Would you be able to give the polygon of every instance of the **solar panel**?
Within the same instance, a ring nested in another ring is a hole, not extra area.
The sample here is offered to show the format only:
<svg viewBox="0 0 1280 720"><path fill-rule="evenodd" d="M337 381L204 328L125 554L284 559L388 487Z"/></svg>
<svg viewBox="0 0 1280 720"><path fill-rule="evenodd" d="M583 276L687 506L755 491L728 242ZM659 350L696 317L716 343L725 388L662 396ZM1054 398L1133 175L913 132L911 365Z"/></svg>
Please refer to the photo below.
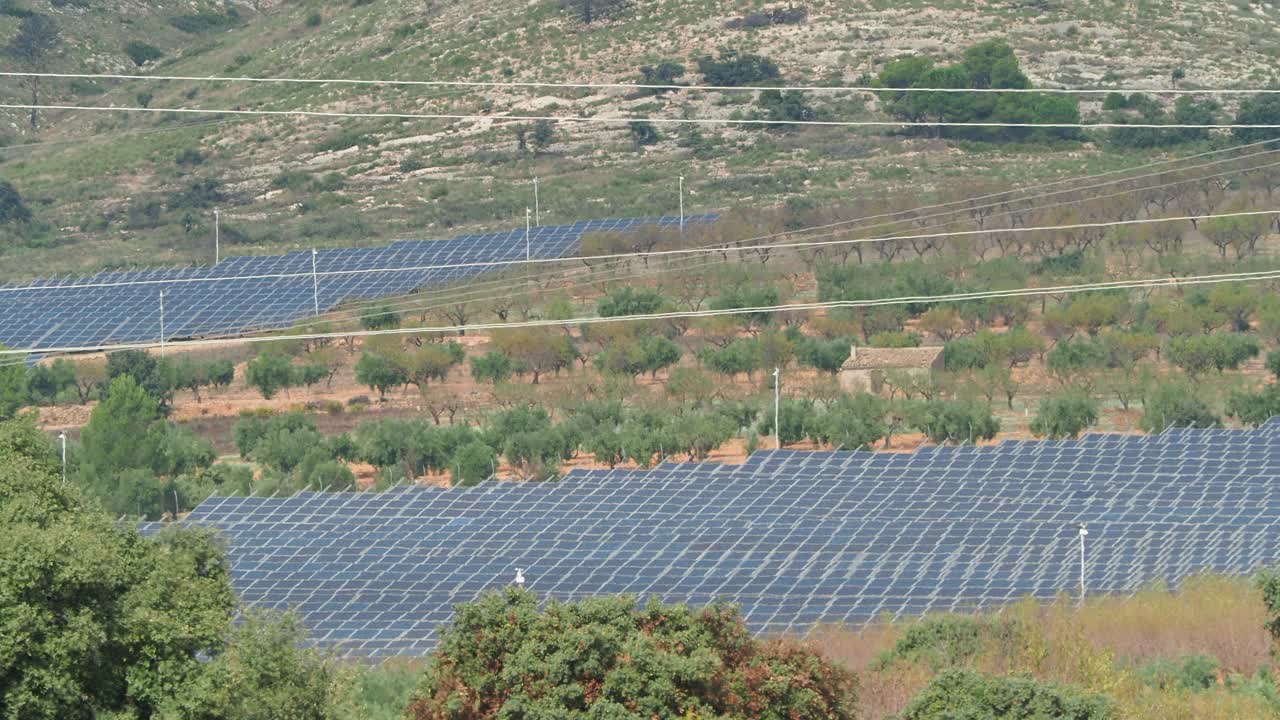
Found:
<svg viewBox="0 0 1280 720"><path fill-rule="evenodd" d="M446 240L409 240L382 247L320 250L315 257L317 276L313 284L311 251L290 252L284 255L233 257L215 266L155 269L137 272L100 273L90 277L56 279L0 287L0 342L11 348L39 349L156 341L161 339L160 292L164 290L164 339L211 336L283 328L314 314L317 299L322 313L351 300L372 300L479 275L503 267L484 263L512 263L525 259L525 229L479 235L466 235ZM569 226L545 226L532 229L529 236L529 257L536 259L560 258L576 253L583 234L605 230L629 231L648 225L672 225L673 218L632 218L583 221ZM686 216L686 226L715 222L716 215Z"/></svg>
<svg viewBox="0 0 1280 720"><path fill-rule="evenodd" d="M420 654L433 647L437 625L450 620L453 605L509 584L521 567L533 591L566 600L623 592L697 604L723 598L741 604L750 628L764 632L804 632L818 622L861 623L887 613L897 616L998 606L1028 595L1045 598L1079 587L1078 523L1088 524L1086 580L1091 593L1128 593L1156 579L1172 583L1202 570L1242 573L1280 560L1280 492L1273 481L1280 470L1280 423L1248 431L1177 430L1149 437L1099 435L1055 443L1018 442L978 448L937 447L913 454L773 451L756 453L743 465L667 463L649 470L577 470L555 484L490 483L471 489L408 487L381 493L301 493L289 498L210 498L185 521L219 528L227 537L235 589L251 605L301 611L317 642L354 658Z"/></svg>

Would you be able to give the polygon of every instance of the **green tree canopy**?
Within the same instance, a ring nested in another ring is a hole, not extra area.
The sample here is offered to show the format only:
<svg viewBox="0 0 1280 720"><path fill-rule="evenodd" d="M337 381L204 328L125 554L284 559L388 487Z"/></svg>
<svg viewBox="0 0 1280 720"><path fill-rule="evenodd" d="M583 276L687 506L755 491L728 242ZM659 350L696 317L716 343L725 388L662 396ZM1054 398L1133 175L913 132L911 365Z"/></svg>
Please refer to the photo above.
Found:
<svg viewBox="0 0 1280 720"><path fill-rule="evenodd" d="M942 92L893 92L903 88L1000 88L1026 90L1031 86L1010 46L1003 39L991 39L966 49L962 62L948 66L936 66L931 59L918 56L897 60L886 65L875 79L877 85L886 89L879 94L889 114L906 121L915 122L931 120L956 123L976 123L1071 124L1080 122L1078 104L1074 97L1038 93L978 94ZM998 128L986 127L956 128L948 127L935 130L940 136L992 140L1022 140L1040 138L1078 138L1080 131L1070 128Z"/></svg>
<svg viewBox="0 0 1280 720"><path fill-rule="evenodd" d="M1118 716L1112 702L1104 696L1089 693L1070 687L1044 683L1028 678L987 676L968 669L955 668L944 671L933 679L928 686L915 697L900 716L904 720L948 720L960 718L999 718L1003 720L1112 720Z"/></svg>
<svg viewBox="0 0 1280 720"><path fill-rule="evenodd" d="M478 382L487 382L495 384L504 382L510 378L515 368L512 359L506 354L496 351L489 351L483 355L474 357L469 361L472 378Z"/></svg>
<svg viewBox="0 0 1280 720"><path fill-rule="evenodd" d="M771 84L781 79L781 74L777 65L767 57L728 48L720 48L717 57L706 55L699 58L697 64L699 72L703 74L708 85L718 86L735 86Z"/></svg>
<svg viewBox="0 0 1280 720"><path fill-rule="evenodd" d="M1199 335L1171 338L1166 355L1171 363L1182 369L1193 378L1213 370L1220 372L1237 369L1244 361L1259 354L1260 346L1253 336L1240 333L1220 333L1211 335Z"/></svg>
<svg viewBox="0 0 1280 720"><path fill-rule="evenodd" d="M494 333L494 343L496 350L510 357L531 373L533 383L537 384L542 374L559 371L571 367L579 354L571 339L566 333L550 327L530 327L504 330Z"/></svg>
<svg viewBox="0 0 1280 720"><path fill-rule="evenodd" d="M377 353L365 351L355 366L355 374L358 382L375 390L379 393L379 399L384 400L387 392L392 389L407 384L410 380L404 367L393 358Z"/></svg>
<svg viewBox="0 0 1280 720"><path fill-rule="evenodd" d="M757 717L850 720L856 715L856 679L850 672L801 645L785 640L759 641L749 635L736 609L718 604L699 610L651 601L639 609L633 597L605 597L565 605L551 599L540 612L536 597L527 591L513 589L486 594L476 602L458 606L453 623L443 631L409 716L422 720L443 717L552 717L574 720L601 718Z"/></svg>
<svg viewBox="0 0 1280 720"><path fill-rule="evenodd" d="M1239 420L1244 424L1255 427L1261 425L1274 417L1280 415L1280 383L1271 383L1258 392L1238 391L1231 394L1228 399L1226 406L1226 414Z"/></svg>
<svg viewBox="0 0 1280 720"><path fill-rule="evenodd" d="M231 619L233 597L223 556L210 535L190 530L167 530L148 542L118 524L57 479L52 447L30 418L0 424L0 605L0 706L8 717L34 720L101 717L103 713L132 711L147 718L178 691L185 691L201 670L198 654L218 651ZM132 381L119 378L118 399L128 394L121 386Z"/></svg>
<svg viewBox="0 0 1280 720"><path fill-rule="evenodd" d="M1085 393L1073 392L1054 397L1048 397L1041 400L1036 416L1031 422L1030 429L1036 436L1046 436L1051 439L1072 438L1077 437L1082 431L1096 423L1098 419L1097 403Z"/></svg>
<svg viewBox="0 0 1280 720"><path fill-rule="evenodd" d="M231 632L225 650L214 657L197 677L177 693L171 707L174 716L186 720L201 720L217 718L328 720L333 717L333 691L338 679L336 668L320 650L300 648L307 634L295 615L272 615L249 611Z"/></svg>
<svg viewBox="0 0 1280 720"><path fill-rule="evenodd" d="M488 445L477 440L460 447L455 453L450 463L451 478L454 485L463 487L476 485L492 476L496 472L497 454L495 450Z"/></svg>
<svg viewBox="0 0 1280 720"><path fill-rule="evenodd" d="M1184 382L1165 381L1157 384L1154 390L1149 393L1144 404L1144 414L1141 421L1141 426L1144 431L1153 434L1161 432L1170 427L1189 428L1212 428L1221 426L1221 420L1191 386Z"/></svg>
<svg viewBox="0 0 1280 720"><path fill-rule="evenodd" d="M102 472L141 467L147 463L144 451L148 429L160 416L158 402L133 380L132 376L124 375L111 380L105 399L95 407L81 434L82 462Z"/></svg>
<svg viewBox="0 0 1280 720"><path fill-rule="evenodd" d="M993 415L989 406L981 402L969 400L930 400L916 403L908 408L909 424L936 443L962 443L993 439L1000 428L1000 421Z"/></svg>
<svg viewBox="0 0 1280 720"><path fill-rule="evenodd" d="M869 448L876 441L886 436L888 431L884 421L886 410L886 402L879 397L866 393L859 393L849 398L841 398L821 417L819 423L820 433L819 440L847 450L862 449Z"/></svg>
<svg viewBox="0 0 1280 720"><path fill-rule="evenodd" d="M1240 125L1280 125L1280 95L1272 93L1262 93L1241 100L1233 124ZM1236 127L1232 129L1232 136L1238 141L1244 143L1253 143L1272 139L1276 136L1274 130L1263 128Z"/></svg>
<svg viewBox="0 0 1280 720"><path fill-rule="evenodd" d="M28 396L28 372L25 365L21 363L13 363L0 367L0 422L14 417L19 409L26 404ZM0 343L0 351L6 348ZM13 358L13 356L0 356L4 358Z"/></svg>
<svg viewBox="0 0 1280 720"><path fill-rule="evenodd" d="M277 352L265 351L246 364L245 380L248 384L258 390L265 399L271 399L276 393L293 386L297 378L291 360L286 356Z"/></svg>

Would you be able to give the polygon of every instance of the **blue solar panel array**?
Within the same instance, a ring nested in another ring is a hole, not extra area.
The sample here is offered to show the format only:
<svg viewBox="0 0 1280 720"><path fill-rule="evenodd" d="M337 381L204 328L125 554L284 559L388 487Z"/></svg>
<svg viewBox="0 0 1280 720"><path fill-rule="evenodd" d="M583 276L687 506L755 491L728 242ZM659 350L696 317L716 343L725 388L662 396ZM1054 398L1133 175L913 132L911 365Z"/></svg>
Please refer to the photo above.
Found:
<svg viewBox="0 0 1280 720"><path fill-rule="evenodd" d="M303 493L287 498L213 498L200 505L186 522L216 526L227 535L235 589L249 605L300 611L318 642L352 657L420 655L432 649L437 627L451 618L451 605L510 584L521 567L532 590L564 600L609 593L632 593L700 604L721 598L740 603L751 628L766 632L802 632L820 622L862 623L884 613L908 615L996 606L1030 595L1043 598L1077 590L1080 573L1077 523L1088 524L1086 578L1091 593L1126 593L1158 579L1171 583L1202 570L1245 572L1280 560L1280 423L1253 430L1173 430L1154 437L1096 435L1064 442L1008 442L992 447L929 447L911 454L777 451L756 453L744 465L666 464L650 470L575 471L556 484L489 483L473 489L403 488L383 493Z"/></svg>
<svg viewBox="0 0 1280 720"><path fill-rule="evenodd" d="M316 258L317 281L313 287L311 251L301 251L279 256L244 256L228 258L216 266L156 269L44 280L22 285L0 286L0 342L10 347L35 349L160 341L159 292L165 291L164 339L225 335L283 327L314 314L316 289L322 313L347 301L407 293L422 287L464 279L496 268L475 263L513 262L525 259L525 229L461 236L446 240L401 241L384 247L320 250ZM644 225L678 226L679 217L587 220L570 225L533 228L529 240L531 258L556 258L576 253L583 233L634 230ZM716 215L686 216L685 225L715 221ZM388 268L427 268L410 271L369 272Z"/></svg>

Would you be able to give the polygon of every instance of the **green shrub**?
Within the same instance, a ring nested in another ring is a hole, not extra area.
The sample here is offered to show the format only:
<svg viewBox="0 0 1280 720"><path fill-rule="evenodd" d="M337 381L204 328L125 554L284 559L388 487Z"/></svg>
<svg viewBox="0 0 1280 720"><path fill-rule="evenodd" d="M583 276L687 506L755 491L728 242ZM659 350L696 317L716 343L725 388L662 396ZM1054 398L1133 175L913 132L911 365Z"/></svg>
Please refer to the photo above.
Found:
<svg viewBox="0 0 1280 720"><path fill-rule="evenodd" d="M1154 660L1138 668L1137 675L1142 682L1150 687L1162 690L1185 690L1194 692L1208 689L1216 685L1219 663L1215 658L1198 655L1194 655L1178 659L1160 659Z"/></svg>
<svg viewBox="0 0 1280 720"><path fill-rule="evenodd" d="M318 153L334 152L358 146L377 146L380 142L375 136L352 129L348 129L317 144L314 149Z"/></svg>
<svg viewBox="0 0 1280 720"><path fill-rule="evenodd" d="M1280 383L1271 383L1258 392L1244 391L1233 392L1229 397L1225 409L1228 416L1235 418L1247 425L1255 427L1261 425L1273 417L1280 415Z"/></svg>
<svg viewBox="0 0 1280 720"><path fill-rule="evenodd" d="M940 674L922 691L917 695L900 715L901 720L952 720L958 718L1016 720L1109 720L1118 717L1112 702L1104 696L1089 693L1072 687L1038 682L1032 679L1013 677L990 677L966 669L949 669Z"/></svg>
<svg viewBox="0 0 1280 720"><path fill-rule="evenodd" d="M0 225L11 223L27 223L31 221L32 215L29 209L23 201L16 188L8 181L0 179Z"/></svg>
<svg viewBox="0 0 1280 720"><path fill-rule="evenodd" d="M1146 399L1141 424L1143 431L1154 434L1162 432L1168 427L1191 428L1212 428L1221 426L1220 419L1200 396L1187 383L1166 381L1159 383Z"/></svg>
<svg viewBox="0 0 1280 720"><path fill-rule="evenodd" d="M307 14L304 23L305 26L309 28L314 28L319 26L322 22L322 13L318 10L313 10Z"/></svg>
<svg viewBox="0 0 1280 720"><path fill-rule="evenodd" d="M781 80L781 73L776 63L764 56L739 51L735 49L721 48L717 57L706 55L697 60L698 71L704 75L707 84L717 86L737 86L770 84Z"/></svg>
<svg viewBox="0 0 1280 720"><path fill-rule="evenodd" d="M497 458L497 453L488 445L478 441L474 441L459 448L454 455L450 465L452 481L455 486L473 486L491 477L495 473Z"/></svg>
<svg viewBox="0 0 1280 720"><path fill-rule="evenodd" d="M1036 416L1030 424L1031 431L1037 436L1046 436L1051 439L1072 438L1077 437L1082 431L1096 423L1098 419L1097 403L1085 393L1074 392L1058 397L1048 397L1041 400Z"/></svg>
<svg viewBox="0 0 1280 720"><path fill-rule="evenodd" d="M271 187L279 189L284 189L301 190L311 183L312 179L310 174L304 171L295 171L283 171L271 180Z"/></svg>
<svg viewBox="0 0 1280 720"><path fill-rule="evenodd" d="M238 11L233 7L228 9L226 13L206 12L170 17L168 23L180 31L191 34L205 33L228 28L238 23L240 19Z"/></svg>
<svg viewBox="0 0 1280 720"><path fill-rule="evenodd" d="M968 665L984 651L1011 648L1022 640L1025 629L1018 621L996 617L940 615L925 618L909 626L891 649L878 658L877 665L883 669L897 663L923 663L936 672L948 668Z"/></svg>
<svg viewBox="0 0 1280 720"><path fill-rule="evenodd" d="M505 354L497 351L489 351L483 355L470 359L470 371L473 379L479 382L488 382L496 384L504 382L510 378L513 373L514 367L513 360Z"/></svg>
<svg viewBox="0 0 1280 720"><path fill-rule="evenodd" d="M268 437L277 438L288 435L303 435L312 440L319 436L315 423L303 413L290 412L277 415L273 414L262 416L255 413L241 416L233 428L233 436L234 442L242 458L249 459L256 455L259 444L264 442Z"/></svg>
<svg viewBox="0 0 1280 720"><path fill-rule="evenodd" d="M1000 430L1000 420L994 417L988 404L971 400L931 400L914 404L908 408L909 424L936 443L961 443L992 439Z"/></svg>
<svg viewBox="0 0 1280 720"><path fill-rule="evenodd" d="M359 320L361 327L367 330L395 329L401 327L401 315L388 305L382 305L370 309L361 314Z"/></svg>
<svg viewBox="0 0 1280 720"><path fill-rule="evenodd" d="M175 157L175 161L176 165L193 167L202 164L206 158L204 154L195 148L184 148L177 153Z"/></svg>
<svg viewBox="0 0 1280 720"><path fill-rule="evenodd" d="M637 148L655 144L662 139L656 127L653 123L646 121L633 121L628 124L629 137Z"/></svg>
<svg viewBox="0 0 1280 720"><path fill-rule="evenodd" d="M156 47L147 43L136 41L128 43L125 47L125 53L137 66L141 66L149 62L157 60L164 55L163 51Z"/></svg>
<svg viewBox="0 0 1280 720"><path fill-rule="evenodd" d="M551 599L540 612L536 596L526 591L512 589L486 594L476 602L457 606L452 624L444 629L408 715L417 720L442 717L673 718L685 717L784 718L851 720L856 716L856 676L803 645L783 639L762 641L752 638L735 608L716 604L701 610L651 601L639 609L633 597L605 597L565 605Z"/></svg>
<svg viewBox="0 0 1280 720"><path fill-rule="evenodd" d="M427 166L422 159L415 156L410 156L400 161L398 168L402 173L411 173L421 169ZM433 186L432 191L436 189Z"/></svg>
<svg viewBox="0 0 1280 720"><path fill-rule="evenodd" d="M269 400L279 391L294 386L297 376L289 357L275 352L265 351L247 363L245 374L246 383L260 392L265 399Z"/></svg>

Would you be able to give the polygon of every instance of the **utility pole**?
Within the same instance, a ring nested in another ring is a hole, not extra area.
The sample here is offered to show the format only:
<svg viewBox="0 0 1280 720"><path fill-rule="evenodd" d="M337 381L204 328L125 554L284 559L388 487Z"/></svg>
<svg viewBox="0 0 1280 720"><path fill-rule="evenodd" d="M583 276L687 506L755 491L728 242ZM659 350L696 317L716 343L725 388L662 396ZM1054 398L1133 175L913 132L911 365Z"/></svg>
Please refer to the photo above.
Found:
<svg viewBox="0 0 1280 720"><path fill-rule="evenodd" d="M315 315L319 317L318 288L318 274L317 270L318 252L313 246L312 251L312 264L313 286L313 306Z"/></svg>
<svg viewBox="0 0 1280 720"><path fill-rule="evenodd" d="M220 213L218 209L214 209L213 212L215 220L215 266L220 262Z"/></svg>
<svg viewBox="0 0 1280 720"><path fill-rule="evenodd" d="M1080 556L1080 589L1079 604L1083 606L1086 592L1085 575L1085 538L1088 534L1086 527L1082 522L1078 527Z"/></svg>
<svg viewBox="0 0 1280 720"><path fill-rule="evenodd" d="M780 437L780 368L776 367L773 373L775 388L775 409L774 416L776 449L782 449Z"/></svg>
<svg viewBox="0 0 1280 720"><path fill-rule="evenodd" d="M539 180L536 176L533 178L534 200L534 216L535 226L540 226L540 211L539 188Z"/></svg>
<svg viewBox="0 0 1280 720"><path fill-rule="evenodd" d="M685 231L684 206L684 176L679 176L679 215L680 219L679 224L680 233L683 235Z"/></svg>
<svg viewBox="0 0 1280 720"><path fill-rule="evenodd" d="M163 350L165 343L165 304L164 306L165 293L162 288L159 293L159 341L161 349Z"/></svg>
<svg viewBox="0 0 1280 720"><path fill-rule="evenodd" d="M67 437L65 431L59 433L59 437L61 444L62 483L66 485L67 455Z"/></svg>
<svg viewBox="0 0 1280 720"><path fill-rule="evenodd" d="M530 208L526 207L525 253L525 279L526 291L530 280L531 274L531 222L532 212Z"/></svg>
<svg viewBox="0 0 1280 720"><path fill-rule="evenodd" d="M531 259L531 233L532 211L528 206L526 209L525 253L526 264L530 263Z"/></svg>

